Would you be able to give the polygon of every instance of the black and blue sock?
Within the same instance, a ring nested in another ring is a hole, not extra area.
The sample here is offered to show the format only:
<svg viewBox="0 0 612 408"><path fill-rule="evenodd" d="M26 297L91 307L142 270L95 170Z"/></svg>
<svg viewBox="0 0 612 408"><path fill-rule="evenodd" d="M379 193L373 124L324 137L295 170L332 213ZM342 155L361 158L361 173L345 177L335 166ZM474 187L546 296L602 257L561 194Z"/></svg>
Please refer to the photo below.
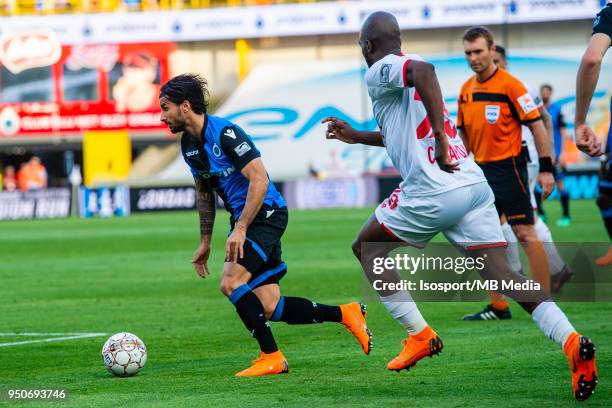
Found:
<svg viewBox="0 0 612 408"><path fill-rule="evenodd" d="M282 321L289 324L308 324L328 322L342 322L342 313L340 307L321 304L314 302L304 298L296 297L281 297L274 313L271 319L273 321Z"/></svg>
<svg viewBox="0 0 612 408"><path fill-rule="evenodd" d="M570 201L569 193L565 190L564 190L560 192L560 199L562 207L562 213L563 217L570 218L569 207L569 199Z"/></svg>
<svg viewBox="0 0 612 408"><path fill-rule="evenodd" d="M272 353L278 351L278 348L274 338L268 321L265 316L264 308L259 299L246 283L233 291L229 298L231 302L235 305L237 312L247 329L258 342L262 352L267 353Z"/></svg>

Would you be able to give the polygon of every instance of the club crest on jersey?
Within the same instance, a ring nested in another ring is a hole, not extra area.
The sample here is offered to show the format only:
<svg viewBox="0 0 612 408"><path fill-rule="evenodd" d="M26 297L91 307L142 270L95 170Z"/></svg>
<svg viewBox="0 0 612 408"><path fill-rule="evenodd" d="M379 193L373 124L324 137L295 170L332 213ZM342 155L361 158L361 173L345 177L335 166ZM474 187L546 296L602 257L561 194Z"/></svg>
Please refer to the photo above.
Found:
<svg viewBox="0 0 612 408"><path fill-rule="evenodd" d="M235 140L236 138L236 136L233 129L229 128L230 129L225 130L224 135L231 138Z"/></svg>
<svg viewBox="0 0 612 408"><path fill-rule="evenodd" d="M389 64L384 64L381 69L380 74L380 82L383 83L389 83L389 79L391 67L393 65Z"/></svg>
<svg viewBox="0 0 612 408"><path fill-rule="evenodd" d="M500 106L498 105L486 105L485 108L485 114L486 120L491 124L495 124L498 119L500 115Z"/></svg>
<svg viewBox="0 0 612 408"><path fill-rule="evenodd" d="M213 146L212 150L215 157L220 157L221 155L221 150L219 146L215 144L214 143Z"/></svg>

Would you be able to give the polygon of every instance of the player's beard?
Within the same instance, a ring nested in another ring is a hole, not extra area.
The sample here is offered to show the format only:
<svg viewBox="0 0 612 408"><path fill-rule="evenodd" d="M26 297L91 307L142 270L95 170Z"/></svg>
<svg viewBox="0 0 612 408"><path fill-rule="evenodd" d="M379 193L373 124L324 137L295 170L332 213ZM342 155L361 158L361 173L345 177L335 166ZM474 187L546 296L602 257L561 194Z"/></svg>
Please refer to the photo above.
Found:
<svg viewBox="0 0 612 408"><path fill-rule="evenodd" d="M181 114L181 117L179 117L172 123L168 125L170 130L173 134L179 133L185 131L185 121L184 116L183 118Z"/></svg>
<svg viewBox="0 0 612 408"><path fill-rule="evenodd" d="M185 128L185 124L183 121L182 123L178 123L170 125L169 126L170 131L174 134L182 132L184 132Z"/></svg>

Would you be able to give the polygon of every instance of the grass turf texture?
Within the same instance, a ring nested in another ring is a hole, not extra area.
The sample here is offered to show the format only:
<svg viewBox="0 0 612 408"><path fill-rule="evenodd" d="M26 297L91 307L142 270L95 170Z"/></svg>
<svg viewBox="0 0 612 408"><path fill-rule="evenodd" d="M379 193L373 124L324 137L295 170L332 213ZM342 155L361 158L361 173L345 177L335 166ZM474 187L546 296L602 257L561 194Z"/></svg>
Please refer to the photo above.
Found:
<svg viewBox="0 0 612 408"><path fill-rule="evenodd" d="M370 356L364 356L353 337L337 324L298 326L273 323L274 334L291 367L288 375L237 379L232 375L248 366L257 353L256 343L244 329L231 304L217 290L227 228L227 214L218 212L213 251L209 264L213 273L205 281L197 277L190 263L197 241L197 216L194 212L136 215L123 219L64 220L4 222L0 227L0 296L1 302L0 332L134 332L146 342L150 357L146 367L136 378L115 378L104 370L99 352L106 337L0 348L0 389L15 388L66 388L70 394L66 404L73 406L272 406L461 406L487 405L522 406L553 406L573 404L568 365L560 349L542 335L526 313L513 304L514 319L507 322L461 322L461 315L479 309L484 303L421 303L423 315L445 340L445 352L431 360L425 359L409 372L388 372L385 363L397 354L404 334L378 301L368 302L368 321L374 333L374 347ZM372 209L351 210L292 211L282 248L290 271L282 282L282 292L332 304L358 299L362 294L361 272L349 245ZM612 395L607 378L612 369L611 303L568 303L561 305L577 328L596 340L601 381L596 393L587 403L591 406L611 406ZM555 239L570 242L608 242L594 202L572 202L573 227L560 230L553 225L558 215L556 203L547 205ZM13 342L20 338L2 337L0 342Z"/></svg>

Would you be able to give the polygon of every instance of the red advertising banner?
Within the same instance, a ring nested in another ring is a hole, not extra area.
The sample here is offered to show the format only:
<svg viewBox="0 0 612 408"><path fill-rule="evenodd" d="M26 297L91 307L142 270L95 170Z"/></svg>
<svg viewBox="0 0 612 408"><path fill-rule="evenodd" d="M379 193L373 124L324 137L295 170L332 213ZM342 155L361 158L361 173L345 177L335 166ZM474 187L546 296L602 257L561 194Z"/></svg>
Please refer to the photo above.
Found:
<svg viewBox="0 0 612 408"><path fill-rule="evenodd" d="M174 43L159 43L61 46L51 31L32 31L25 33L3 35L0 39L0 139L59 136L64 137L81 137L85 130L106 130L129 129L131 133L144 133L169 135L167 128L159 120L160 112L158 101L159 86L169 78L168 56L174 49Z"/></svg>

